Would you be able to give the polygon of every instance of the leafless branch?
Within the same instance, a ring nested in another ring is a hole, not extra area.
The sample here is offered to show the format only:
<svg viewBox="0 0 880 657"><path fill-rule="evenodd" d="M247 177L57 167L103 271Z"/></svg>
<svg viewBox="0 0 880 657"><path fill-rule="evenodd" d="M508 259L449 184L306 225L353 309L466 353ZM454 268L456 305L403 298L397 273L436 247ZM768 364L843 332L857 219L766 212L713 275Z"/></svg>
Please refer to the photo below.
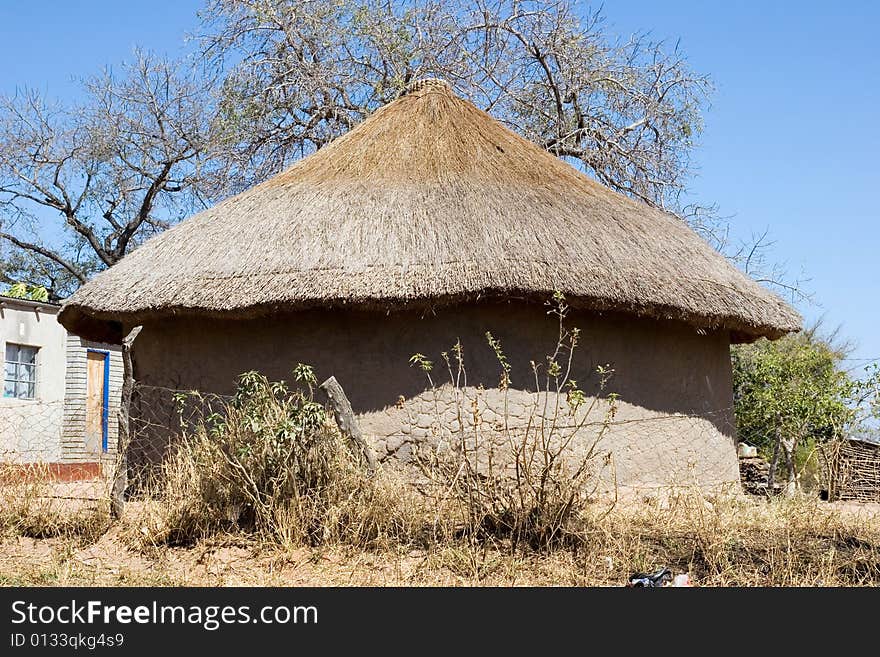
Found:
<svg viewBox="0 0 880 657"><path fill-rule="evenodd" d="M0 237L18 256L12 268L22 278L43 279L54 296L62 296L80 284L95 270L114 264L148 235L164 229L195 206L206 175L205 163L210 136L212 78L193 70L192 65L169 62L144 53L136 53L135 61L116 76L110 71L84 82L85 98L80 104L63 106L51 103L34 90L21 90L14 96L0 98Z"/></svg>

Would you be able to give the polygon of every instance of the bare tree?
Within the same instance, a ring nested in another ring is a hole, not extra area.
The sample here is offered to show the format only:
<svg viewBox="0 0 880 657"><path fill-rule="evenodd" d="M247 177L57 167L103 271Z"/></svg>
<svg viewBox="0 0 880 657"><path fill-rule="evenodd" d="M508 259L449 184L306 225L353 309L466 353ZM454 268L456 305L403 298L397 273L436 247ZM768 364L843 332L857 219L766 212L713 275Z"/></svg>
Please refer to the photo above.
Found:
<svg viewBox="0 0 880 657"><path fill-rule="evenodd" d="M753 279L776 290L779 294L789 297L793 302L803 301L815 304L815 299L808 289L809 279L803 270L793 275L788 269L786 264L772 257L772 253L776 242L769 237L769 228L734 241L730 236L730 219L713 215L711 221L701 224L708 227L704 235L714 247Z"/></svg>
<svg viewBox="0 0 880 657"><path fill-rule="evenodd" d="M52 104L34 90L22 90L13 97L0 98L0 238L9 254L2 272L3 278L44 285L55 299L65 296L96 271L112 265L146 237L164 228L202 202L197 183L202 179L202 160L208 144L211 82L188 67L139 53L134 64L125 67L121 78L109 72L85 82L85 98L80 104L64 106Z"/></svg>
<svg viewBox="0 0 880 657"><path fill-rule="evenodd" d="M343 0L339 2L266 0L211 0L205 14L205 54L218 64L228 64L220 116L227 135L226 164L235 174L226 177L240 187L262 180L295 159L324 145L397 95L413 79L431 74L445 79L480 106L553 153L570 159L610 187L655 205L675 211L692 169L688 157L701 128L700 114L712 86L707 77L693 73L676 46L669 48L639 35L623 42L609 39L599 12L580 14L574 0L414 0Z"/></svg>
<svg viewBox="0 0 880 657"><path fill-rule="evenodd" d="M205 0L202 67L141 55L117 77L109 73L85 82L86 100L76 105L56 106L29 89L0 100L0 248L0 280L45 285L53 299L64 296L95 272L113 264L144 239L208 202L256 184L343 134L377 108L397 97L409 82L422 76L438 76L514 129L618 191L677 214L749 273L796 296L801 288L765 258L767 239L731 244L727 221L711 207L684 204L686 186L694 171L690 157L702 127L701 116L712 88L708 77L694 73L678 48L639 35L623 40L611 38L600 13L585 11L573 0Z"/></svg>

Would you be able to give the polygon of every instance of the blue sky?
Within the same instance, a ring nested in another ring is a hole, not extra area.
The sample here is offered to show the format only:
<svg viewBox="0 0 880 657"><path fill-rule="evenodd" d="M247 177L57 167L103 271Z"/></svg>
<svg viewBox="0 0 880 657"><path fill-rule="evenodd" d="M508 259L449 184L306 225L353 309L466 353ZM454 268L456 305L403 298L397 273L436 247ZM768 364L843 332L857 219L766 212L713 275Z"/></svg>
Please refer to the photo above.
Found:
<svg viewBox="0 0 880 657"><path fill-rule="evenodd" d="M816 302L797 304L809 321L823 314L829 327L842 325L842 332L857 342L856 358L880 358L880 310L877 303L880 214L875 194L880 187L880 130L877 126L880 86L876 28L880 23L880 2L700 2L693 0L616 0L605 3L605 15L611 31L622 36L647 31L656 39L678 40L696 70L712 75L716 87L700 148L694 158L700 169L692 185L693 199L718 205L723 215L732 217L733 236L745 238L768 231L775 244L770 257L785 263L791 274L804 274ZM80 2L4 0L0 8L0 92L9 93L26 84L61 98L77 93L74 80L129 58L135 45L170 54L182 52L184 34L196 29L201 0L152 1L84 0Z"/></svg>
<svg viewBox="0 0 880 657"><path fill-rule="evenodd" d="M880 23L880 3L864 1L818 2L708 2L615 0L606 4L607 21L621 34L649 29L655 38L679 39L695 69L711 74L716 86L697 159L700 170L692 186L696 198L718 204L723 215L731 215L734 231L743 238L768 229L775 244L771 255L786 263L791 274L805 273L816 303L797 306L809 320L824 314L829 328L841 324L843 333L857 341L856 358L880 358L880 309L878 305L880 214L875 192L880 188L880 132L876 124L880 102L880 60L877 55L877 27Z"/></svg>

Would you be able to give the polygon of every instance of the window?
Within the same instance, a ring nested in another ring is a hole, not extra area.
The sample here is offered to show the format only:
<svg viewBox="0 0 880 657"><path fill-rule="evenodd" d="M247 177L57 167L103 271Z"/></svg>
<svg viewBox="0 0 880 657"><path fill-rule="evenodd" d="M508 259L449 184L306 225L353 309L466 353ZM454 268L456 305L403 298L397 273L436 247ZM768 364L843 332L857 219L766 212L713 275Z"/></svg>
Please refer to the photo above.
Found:
<svg viewBox="0 0 880 657"><path fill-rule="evenodd" d="M3 396L8 398L29 399L35 399L36 381L36 359L39 348L7 343L5 353L5 370Z"/></svg>

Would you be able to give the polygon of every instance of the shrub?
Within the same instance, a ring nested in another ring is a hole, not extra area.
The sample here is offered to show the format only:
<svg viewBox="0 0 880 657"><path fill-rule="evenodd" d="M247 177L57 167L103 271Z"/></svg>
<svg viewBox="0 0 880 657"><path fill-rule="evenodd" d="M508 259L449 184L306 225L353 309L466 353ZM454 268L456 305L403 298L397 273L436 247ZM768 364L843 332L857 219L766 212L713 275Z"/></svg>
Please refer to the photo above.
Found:
<svg viewBox="0 0 880 657"><path fill-rule="evenodd" d="M460 344L442 355L456 400L457 422L451 429L438 414L436 427L440 440L422 446L415 456L416 471L398 472L396 464L385 464L371 475L312 396L316 381L310 368L301 365L294 371L300 391L251 371L241 376L236 394L222 408L191 427L167 460L145 504L140 533L149 542L187 543L221 532L249 532L289 545L337 542L362 546L380 542L424 545L463 538L471 547L502 540L514 551L521 546L542 549L572 541L583 528L586 507L595 492L599 474L610 458L598 449L617 408L614 394L587 396L570 376L580 333L565 326L567 307L562 295L555 296L550 311L559 322L558 342L542 364L531 364L536 389L526 423L509 421L507 403L511 372L501 344L489 333L486 339L500 366L500 388L504 396L503 427L491 427L480 418L480 388L465 390L464 358ZM432 363L418 353L411 361L426 373L431 390L440 395L431 377ZM601 366L597 372L602 392L612 371Z"/></svg>
<svg viewBox="0 0 880 657"><path fill-rule="evenodd" d="M333 424L327 421L324 408L313 400L314 375L309 367L300 365L294 373L306 391L290 390L284 382L272 382L257 372L242 374L236 393L220 412L212 414L194 427L167 459L143 507L143 516L139 521L141 534L150 542L187 543L218 533L246 531L283 544L294 545L340 541L364 545L388 535L408 534L406 513L392 473L380 478L368 476Z"/></svg>

